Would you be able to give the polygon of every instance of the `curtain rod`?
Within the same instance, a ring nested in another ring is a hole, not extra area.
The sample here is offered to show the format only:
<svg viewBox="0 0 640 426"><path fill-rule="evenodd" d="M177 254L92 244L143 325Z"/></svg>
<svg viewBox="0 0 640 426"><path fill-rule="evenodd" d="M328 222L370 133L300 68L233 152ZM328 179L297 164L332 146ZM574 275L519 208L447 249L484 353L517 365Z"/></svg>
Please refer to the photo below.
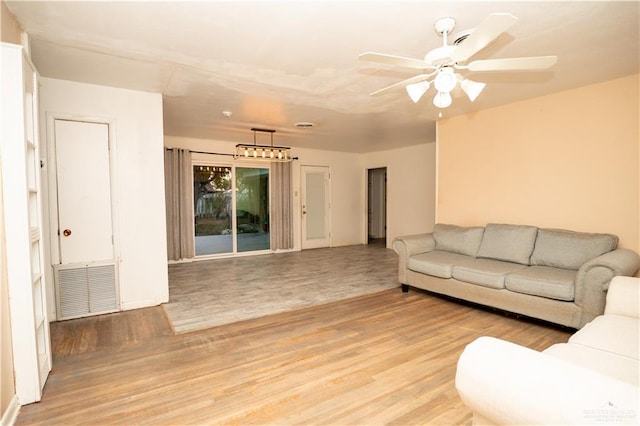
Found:
<svg viewBox="0 0 640 426"><path fill-rule="evenodd" d="M192 153L206 154L213 155L228 156L235 157L235 155L233 154L226 153L208 152L202 151L188 150ZM179 149L181 148L175 148L165 147L165 150ZM292 160L297 160L300 158L296 157L291 157Z"/></svg>

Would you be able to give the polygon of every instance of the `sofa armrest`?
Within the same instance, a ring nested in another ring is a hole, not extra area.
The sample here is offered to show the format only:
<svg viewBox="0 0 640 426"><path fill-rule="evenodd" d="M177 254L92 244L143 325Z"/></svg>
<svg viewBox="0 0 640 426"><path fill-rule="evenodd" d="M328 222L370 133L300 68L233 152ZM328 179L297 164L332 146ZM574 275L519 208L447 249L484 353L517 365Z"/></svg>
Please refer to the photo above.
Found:
<svg viewBox="0 0 640 426"><path fill-rule="evenodd" d="M482 337L467 345L458 362L455 384L462 401L474 412L474 417L496 424L585 424L608 423L635 424L640 420L638 409L638 387L594 371L512 343L489 337Z"/></svg>
<svg viewBox="0 0 640 426"><path fill-rule="evenodd" d="M578 271L575 284L575 303L582 308L581 326L592 320L597 316L603 314L605 306L606 293L612 278L619 275L628 276L634 275L640 266L640 256L632 250L624 249L616 249L591 260L585 263Z"/></svg>
<svg viewBox="0 0 640 426"><path fill-rule="evenodd" d="M640 318L640 278L624 276L615 276L612 280L610 284L606 299L605 314L610 314L627 316L631 317Z"/></svg>
<svg viewBox="0 0 640 426"><path fill-rule="evenodd" d="M392 243L392 247L399 257L399 266L398 273L399 281L403 284L407 284L406 276L406 272L408 268L408 259L413 255L427 252L433 250L435 247L435 241L432 233L423 233L425 234L420 234L396 237Z"/></svg>

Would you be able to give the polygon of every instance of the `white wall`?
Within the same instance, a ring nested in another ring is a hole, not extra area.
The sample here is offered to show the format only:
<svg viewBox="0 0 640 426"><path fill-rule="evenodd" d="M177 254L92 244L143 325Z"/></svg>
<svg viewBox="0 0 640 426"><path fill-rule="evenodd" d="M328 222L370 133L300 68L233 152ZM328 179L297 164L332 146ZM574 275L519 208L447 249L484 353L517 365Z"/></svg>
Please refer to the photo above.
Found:
<svg viewBox="0 0 640 426"><path fill-rule="evenodd" d="M392 240L395 236L432 231L435 218L435 142L426 144L393 150L362 154L292 148L292 154L300 159L293 162L294 213L294 249L299 250L301 245L300 225L301 215L300 184L300 169L302 165L329 166L331 171L331 204L332 208L331 225L332 233L331 246L340 246L367 243L367 168L387 167L387 244L389 248ZM165 146L207 152L234 153L235 143L230 142L165 136ZM234 160L230 157L210 157L229 163ZM195 159L208 157L198 154L193 154Z"/></svg>
<svg viewBox="0 0 640 426"><path fill-rule="evenodd" d="M432 231L435 220L435 183L436 143L426 143L418 145L386 151L382 151L364 154L362 162L365 176L367 169L387 167L387 246L391 247L392 239L398 236ZM364 219L366 224L366 210Z"/></svg>
<svg viewBox="0 0 640 426"><path fill-rule="evenodd" d="M46 78L42 78L40 99L41 123L41 140L46 147L51 145L47 139L52 133L44 126L49 126L48 113L75 119L87 119L110 120L115 128L115 143L116 157L114 167L114 227L117 255L119 259L120 302L123 310L155 305L168 301L168 281L166 249L162 99L160 94L142 92ZM47 282L53 283L51 270ZM49 307L50 313L55 311L55 305ZM55 198L50 194L51 201L55 203ZM54 298L49 296L49 302L54 302Z"/></svg>
<svg viewBox="0 0 640 426"><path fill-rule="evenodd" d="M294 191L298 190L298 196L294 198L294 202L299 210L301 203L299 193L301 182L300 171L302 166L326 166L330 167L331 185L331 247L366 243L366 228L362 212L365 208L366 190L366 176L362 174L363 169L361 155L348 153L307 149L292 149L295 155L299 157L298 161L294 162ZM297 221L295 229L300 230L300 209L294 217Z"/></svg>

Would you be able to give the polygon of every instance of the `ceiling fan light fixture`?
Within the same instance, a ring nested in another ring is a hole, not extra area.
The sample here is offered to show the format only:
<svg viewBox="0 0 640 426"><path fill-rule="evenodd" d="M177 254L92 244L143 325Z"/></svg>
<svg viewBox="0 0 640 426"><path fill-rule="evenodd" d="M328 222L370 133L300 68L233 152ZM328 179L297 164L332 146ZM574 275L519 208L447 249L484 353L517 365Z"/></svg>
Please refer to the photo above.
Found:
<svg viewBox="0 0 640 426"><path fill-rule="evenodd" d="M455 75L454 69L450 67L442 67L438 72L434 81L434 87L440 92L444 92L448 93L452 91L455 87L457 83L457 78Z"/></svg>
<svg viewBox="0 0 640 426"><path fill-rule="evenodd" d="M426 81L416 83L407 85L406 90L409 96L414 103L417 103L424 94L428 90L430 86L430 82Z"/></svg>
<svg viewBox="0 0 640 426"><path fill-rule="evenodd" d="M461 87L468 97L472 102L476 99L483 90L486 85L486 83L477 82L467 79L461 81Z"/></svg>
<svg viewBox="0 0 640 426"><path fill-rule="evenodd" d="M452 103L452 99L450 94L447 92L439 92L434 96L433 101L434 106L435 106L439 108L445 108L449 107Z"/></svg>

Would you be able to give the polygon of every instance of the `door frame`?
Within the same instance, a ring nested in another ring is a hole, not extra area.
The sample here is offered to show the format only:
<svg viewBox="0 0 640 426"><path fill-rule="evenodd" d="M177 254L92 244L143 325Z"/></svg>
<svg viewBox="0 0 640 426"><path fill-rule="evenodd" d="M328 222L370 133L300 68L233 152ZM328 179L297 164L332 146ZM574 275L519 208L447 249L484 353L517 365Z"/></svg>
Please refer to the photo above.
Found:
<svg viewBox="0 0 640 426"><path fill-rule="evenodd" d="M301 250L308 249L330 247L332 246L332 221L331 219L332 205L331 167L318 165L300 165L300 187L301 191L300 204L300 222ZM327 234L326 238L316 240L313 244L306 239L306 231L305 226L306 222L304 217L305 213L304 205L306 198L306 172L313 170L321 171L327 174L327 181L325 187L325 200L327 201L325 205L325 225L327 228Z"/></svg>
<svg viewBox="0 0 640 426"><path fill-rule="evenodd" d="M113 237L113 259L118 270L121 254L119 222L117 215L119 208L118 185L116 169L117 159L116 126L115 119L102 117L46 112L47 156L47 205L43 206L44 212L48 217L46 221L48 225L49 237L48 252L45 256L48 277L51 283L55 283L55 265L61 265L59 236L57 169L55 137L55 120L59 120L101 124L108 125L109 171L111 206L111 222ZM56 304L55 286L51 285L47 292L47 302L51 319L58 319L58 314ZM119 280L117 280L117 292L120 293Z"/></svg>

